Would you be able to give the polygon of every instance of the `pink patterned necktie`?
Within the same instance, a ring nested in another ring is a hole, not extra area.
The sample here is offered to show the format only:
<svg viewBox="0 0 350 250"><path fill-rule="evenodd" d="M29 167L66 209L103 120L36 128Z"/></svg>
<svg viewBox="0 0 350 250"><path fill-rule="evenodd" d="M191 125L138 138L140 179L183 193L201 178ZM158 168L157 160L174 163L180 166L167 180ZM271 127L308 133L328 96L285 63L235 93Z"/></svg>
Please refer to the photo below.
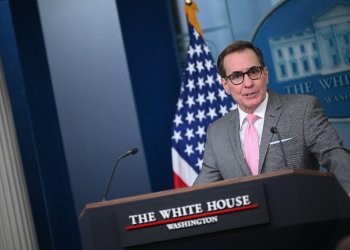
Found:
<svg viewBox="0 0 350 250"><path fill-rule="evenodd" d="M245 134L244 139L244 150L245 158L247 163L250 168L253 175L257 175L258 173L259 161L259 136L257 131L255 127L254 128L254 123L258 118L259 117L253 114L248 114L246 117L248 124Z"/></svg>

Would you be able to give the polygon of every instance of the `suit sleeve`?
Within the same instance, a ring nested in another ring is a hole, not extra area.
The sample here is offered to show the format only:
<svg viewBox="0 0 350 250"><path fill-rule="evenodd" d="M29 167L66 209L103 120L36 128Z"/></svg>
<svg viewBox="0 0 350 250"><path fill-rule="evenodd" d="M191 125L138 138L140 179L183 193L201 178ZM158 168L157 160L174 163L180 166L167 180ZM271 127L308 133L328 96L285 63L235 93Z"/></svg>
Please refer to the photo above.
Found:
<svg viewBox="0 0 350 250"><path fill-rule="evenodd" d="M319 163L329 171L335 174L340 183L349 194L350 190L350 151L344 147L341 139L334 128L329 121L318 99L313 98L306 110L304 122L305 139L310 151L311 151Z"/></svg>
<svg viewBox="0 0 350 250"><path fill-rule="evenodd" d="M211 143L211 135L210 131L211 127L210 125L207 132L207 140L205 145L205 149L202 168L200 172L193 185L204 184L213 182L218 181L223 179L217 166L215 153L213 147Z"/></svg>

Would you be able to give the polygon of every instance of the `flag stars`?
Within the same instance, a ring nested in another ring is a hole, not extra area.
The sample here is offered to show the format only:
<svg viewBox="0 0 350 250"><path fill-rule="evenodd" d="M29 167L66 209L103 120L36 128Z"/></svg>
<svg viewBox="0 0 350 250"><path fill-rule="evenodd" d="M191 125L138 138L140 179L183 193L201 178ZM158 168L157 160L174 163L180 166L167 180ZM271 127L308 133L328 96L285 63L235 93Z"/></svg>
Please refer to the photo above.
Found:
<svg viewBox="0 0 350 250"><path fill-rule="evenodd" d="M218 95L222 102L227 96L227 95L224 89L219 89L219 94Z"/></svg>
<svg viewBox="0 0 350 250"><path fill-rule="evenodd" d="M211 60L209 60L205 59L205 66L209 72L211 68L215 68L214 67Z"/></svg>
<svg viewBox="0 0 350 250"><path fill-rule="evenodd" d="M207 113L207 117L208 115L211 119L212 121L214 118L215 116L216 118L217 114L215 110L215 108L209 108L209 112Z"/></svg>
<svg viewBox="0 0 350 250"><path fill-rule="evenodd" d="M209 103L212 103L217 99L215 95L215 92L213 92L209 91L207 97L205 98L211 102Z"/></svg>
<svg viewBox="0 0 350 250"><path fill-rule="evenodd" d="M195 166L197 166L200 170L202 168L203 160L199 158L197 158L197 162Z"/></svg>
<svg viewBox="0 0 350 250"><path fill-rule="evenodd" d="M206 55L207 55L211 52L210 51L207 45L203 45L203 50L204 50Z"/></svg>
<svg viewBox="0 0 350 250"><path fill-rule="evenodd" d="M183 93L185 90L184 86L184 82L181 83L180 93Z"/></svg>
<svg viewBox="0 0 350 250"><path fill-rule="evenodd" d="M184 138L181 137L181 131L174 131L174 133L172 137L173 141L174 139L176 143L177 143Z"/></svg>
<svg viewBox="0 0 350 250"><path fill-rule="evenodd" d="M216 74L216 81L219 83L221 83L221 76L218 74Z"/></svg>
<svg viewBox="0 0 350 250"><path fill-rule="evenodd" d="M236 104L232 102L230 110L231 110L231 111L236 109L237 108L237 104Z"/></svg>
<svg viewBox="0 0 350 250"><path fill-rule="evenodd" d="M198 86L200 90L205 86L204 78L199 77L197 82L197 86Z"/></svg>
<svg viewBox="0 0 350 250"><path fill-rule="evenodd" d="M192 106L193 105L195 105L194 97L190 96L188 96L186 103L190 109Z"/></svg>
<svg viewBox="0 0 350 250"><path fill-rule="evenodd" d="M197 102L198 102L200 106L202 106L204 102L205 103L206 102L204 94L198 94L196 101Z"/></svg>
<svg viewBox="0 0 350 250"><path fill-rule="evenodd" d="M187 53L189 54L191 59L192 59L193 55L194 55L195 51L192 46L189 46Z"/></svg>
<svg viewBox="0 0 350 250"><path fill-rule="evenodd" d="M198 146L194 149L197 151L201 154L203 154L204 150L204 143L202 143L198 142L197 145Z"/></svg>
<svg viewBox="0 0 350 250"><path fill-rule="evenodd" d="M186 149L184 151L187 155L188 156L189 156L194 153L193 148L193 146L191 145L186 144Z"/></svg>
<svg viewBox="0 0 350 250"><path fill-rule="evenodd" d="M201 45L200 44L196 44L195 47L195 53L197 54L198 58L202 52L203 54L202 48L201 50Z"/></svg>
<svg viewBox="0 0 350 250"><path fill-rule="evenodd" d="M207 78L206 82L210 87L210 89L215 82L212 75L208 75Z"/></svg>
<svg viewBox="0 0 350 250"><path fill-rule="evenodd" d="M194 114L190 112L187 112L187 115L185 119L187 120L188 124L190 124L195 121L194 116Z"/></svg>
<svg viewBox="0 0 350 250"><path fill-rule="evenodd" d="M197 129L198 130L194 133L196 134L200 137L198 138L201 138L206 135L205 128L204 126L198 126Z"/></svg>
<svg viewBox="0 0 350 250"><path fill-rule="evenodd" d="M188 88L190 92L194 89L195 89L195 87L194 80L189 79L187 82L186 88L187 87Z"/></svg>
<svg viewBox="0 0 350 250"><path fill-rule="evenodd" d="M193 129L191 129L187 128L186 131L185 136L186 136L188 141L192 140L190 139L195 137L194 134Z"/></svg>
<svg viewBox="0 0 350 250"><path fill-rule="evenodd" d="M192 74L192 73L196 71L195 68L195 64L193 63L188 63L188 65L186 69L189 73L191 76Z"/></svg>
<svg viewBox="0 0 350 250"><path fill-rule="evenodd" d="M198 110L198 112L196 116L197 119L201 122L205 119L206 119L205 111L203 110Z"/></svg>
<svg viewBox="0 0 350 250"><path fill-rule="evenodd" d="M220 105L220 108L219 113L223 116L228 113L227 108L225 105Z"/></svg>
<svg viewBox="0 0 350 250"><path fill-rule="evenodd" d="M177 104L177 110L179 110L184 107L183 102L184 101L180 98L179 97Z"/></svg>
<svg viewBox="0 0 350 250"><path fill-rule="evenodd" d="M199 37L200 36L196 29L194 29L193 34L195 37L197 41Z"/></svg>
<svg viewBox="0 0 350 250"><path fill-rule="evenodd" d="M199 61L196 62L196 67L198 72L201 73L202 70L204 70L203 62Z"/></svg>
<svg viewBox="0 0 350 250"><path fill-rule="evenodd" d="M177 127L181 124L183 124L182 120L182 116L181 115L177 115L176 113L175 118L173 122L175 123L176 127Z"/></svg>

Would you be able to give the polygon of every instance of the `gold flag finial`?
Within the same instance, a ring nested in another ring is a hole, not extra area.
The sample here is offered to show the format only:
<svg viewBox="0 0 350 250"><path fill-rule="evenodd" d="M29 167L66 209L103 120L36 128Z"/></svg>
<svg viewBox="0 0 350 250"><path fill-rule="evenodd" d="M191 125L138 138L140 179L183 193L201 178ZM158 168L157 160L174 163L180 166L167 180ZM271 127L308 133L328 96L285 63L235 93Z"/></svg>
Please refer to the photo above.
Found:
<svg viewBox="0 0 350 250"><path fill-rule="evenodd" d="M187 15L188 21L198 32L203 38L203 32L198 21L197 22L196 14L199 10L195 2L191 0L186 0L185 3L186 3L184 8Z"/></svg>

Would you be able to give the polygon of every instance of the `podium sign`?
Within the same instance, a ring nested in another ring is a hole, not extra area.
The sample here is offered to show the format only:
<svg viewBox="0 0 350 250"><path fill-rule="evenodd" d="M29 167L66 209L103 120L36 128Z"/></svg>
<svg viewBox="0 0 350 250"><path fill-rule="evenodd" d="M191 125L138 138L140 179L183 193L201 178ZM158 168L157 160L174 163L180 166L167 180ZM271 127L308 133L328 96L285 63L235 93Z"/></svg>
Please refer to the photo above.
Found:
<svg viewBox="0 0 350 250"><path fill-rule="evenodd" d="M268 223L269 219L263 184L249 184L241 186L229 186L202 191L195 191L190 194L175 195L166 197L152 199L145 201L138 201L130 203L124 205L116 206L115 211L122 246L126 247L155 242L221 231Z"/></svg>
<svg viewBox="0 0 350 250"><path fill-rule="evenodd" d="M350 199L333 174L309 170L294 170L290 169L276 172L221 181L193 187L171 190L95 203L87 204L79 218L83 247L87 250L119 250L126 249L159 250L198 249L204 250L221 249L250 250L263 249L305 250L307 249L334 250L339 240L350 233Z"/></svg>

